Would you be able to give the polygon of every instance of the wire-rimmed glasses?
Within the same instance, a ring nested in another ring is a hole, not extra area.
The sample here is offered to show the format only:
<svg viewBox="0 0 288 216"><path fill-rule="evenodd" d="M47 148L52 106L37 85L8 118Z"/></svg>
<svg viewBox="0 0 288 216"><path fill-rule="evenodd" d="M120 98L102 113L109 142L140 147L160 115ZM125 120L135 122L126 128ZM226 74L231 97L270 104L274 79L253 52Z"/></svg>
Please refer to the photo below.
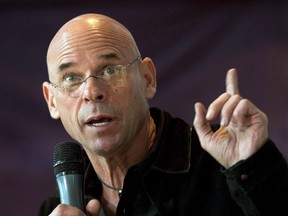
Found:
<svg viewBox="0 0 288 216"><path fill-rule="evenodd" d="M57 84L50 81L50 83L53 87L62 89L67 94L72 97L79 97L83 92L83 88L80 87L91 77L101 80L102 80L110 84L114 83L116 81L121 80L127 69L130 66L137 61L143 59L139 56L127 65L109 65L107 66L103 69L96 75L90 75L86 77L84 77L80 74L76 74L74 73L65 75L62 81L58 83Z"/></svg>

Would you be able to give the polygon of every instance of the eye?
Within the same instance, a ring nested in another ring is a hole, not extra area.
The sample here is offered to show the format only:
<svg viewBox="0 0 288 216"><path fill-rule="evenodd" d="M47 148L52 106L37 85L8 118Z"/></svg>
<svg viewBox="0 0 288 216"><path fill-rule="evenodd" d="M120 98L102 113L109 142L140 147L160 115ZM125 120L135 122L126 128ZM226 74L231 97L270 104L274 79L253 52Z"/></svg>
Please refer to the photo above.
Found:
<svg viewBox="0 0 288 216"><path fill-rule="evenodd" d="M122 70L122 66L120 65L114 65L112 66L113 65L105 67L103 71L103 75L113 75L121 72Z"/></svg>
<svg viewBox="0 0 288 216"><path fill-rule="evenodd" d="M64 76L64 81L70 84L76 84L82 82L83 78L82 80L82 77L76 74L68 74Z"/></svg>

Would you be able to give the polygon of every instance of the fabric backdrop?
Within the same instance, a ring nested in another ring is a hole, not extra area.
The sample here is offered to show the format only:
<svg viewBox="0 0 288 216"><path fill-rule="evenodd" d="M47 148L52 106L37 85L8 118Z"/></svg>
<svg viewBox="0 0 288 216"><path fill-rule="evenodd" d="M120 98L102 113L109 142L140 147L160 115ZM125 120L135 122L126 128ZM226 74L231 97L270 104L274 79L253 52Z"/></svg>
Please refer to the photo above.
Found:
<svg viewBox="0 0 288 216"><path fill-rule="evenodd" d="M1 0L0 5L0 68L1 112L0 139L1 147L0 156L1 160L0 167L1 176L0 203L1 215L15 215L28 216L35 215L40 204L51 192L56 185L53 170L53 148L56 143L70 139L66 134L60 122L51 119L42 94L42 82L47 79L47 72L45 58L49 42L60 26L73 17L83 13L102 13L117 19L129 28L137 41L143 57L148 56L153 59L157 68L158 90L156 97L150 101L151 106L162 107L177 117L181 117L189 123L193 123L195 102L201 101L207 106L225 90L225 76L228 69L235 67L239 70L239 82L241 94L251 100L269 116L269 128L270 136L288 159L288 113L287 67L288 51L288 3L279 1L188 1L183 0L173 1L80 1L51 1L37 0L39 1Z"/></svg>

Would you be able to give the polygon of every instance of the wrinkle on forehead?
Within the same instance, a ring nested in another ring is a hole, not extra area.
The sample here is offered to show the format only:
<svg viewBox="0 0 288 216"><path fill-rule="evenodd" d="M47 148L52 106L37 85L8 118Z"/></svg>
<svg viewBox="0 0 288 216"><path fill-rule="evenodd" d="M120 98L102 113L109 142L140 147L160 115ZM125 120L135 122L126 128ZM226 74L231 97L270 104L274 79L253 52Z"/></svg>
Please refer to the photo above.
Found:
<svg viewBox="0 0 288 216"><path fill-rule="evenodd" d="M69 47L73 47L74 43L81 43L81 47L84 47L89 44L93 40L100 45L103 41L103 46L109 46L109 44L118 46L125 50L128 53L139 56L140 54L136 44L133 37L127 28L120 23L113 19L109 17L103 15L97 14L85 14L77 17L69 21L61 27L52 40L49 46L47 54L47 58L48 70L49 68L49 64L53 64L57 58L61 58L61 53Z"/></svg>

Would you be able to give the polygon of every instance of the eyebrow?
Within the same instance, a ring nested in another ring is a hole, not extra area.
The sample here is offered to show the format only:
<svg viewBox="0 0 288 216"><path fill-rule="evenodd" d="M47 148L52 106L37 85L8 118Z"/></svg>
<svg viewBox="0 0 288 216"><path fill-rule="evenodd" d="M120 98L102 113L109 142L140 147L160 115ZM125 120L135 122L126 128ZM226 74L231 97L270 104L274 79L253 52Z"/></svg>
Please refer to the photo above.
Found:
<svg viewBox="0 0 288 216"><path fill-rule="evenodd" d="M59 72L60 71L66 70L65 69L76 65L76 63L74 62L69 62L65 63L59 64L61 65L57 68L59 68Z"/></svg>
<svg viewBox="0 0 288 216"><path fill-rule="evenodd" d="M98 57L100 59L119 59L119 56L115 53L112 52L110 53L103 54Z"/></svg>
<svg viewBox="0 0 288 216"><path fill-rule="evenodd" d="M100 59L119 59L119 56L115 53L105 53L107 54L102 54L97 58ZM58 68L59 69L59 73L60 72L70 67L77 65L77 63L73 62L69 62L65 63L61 63Z"/></svg>

